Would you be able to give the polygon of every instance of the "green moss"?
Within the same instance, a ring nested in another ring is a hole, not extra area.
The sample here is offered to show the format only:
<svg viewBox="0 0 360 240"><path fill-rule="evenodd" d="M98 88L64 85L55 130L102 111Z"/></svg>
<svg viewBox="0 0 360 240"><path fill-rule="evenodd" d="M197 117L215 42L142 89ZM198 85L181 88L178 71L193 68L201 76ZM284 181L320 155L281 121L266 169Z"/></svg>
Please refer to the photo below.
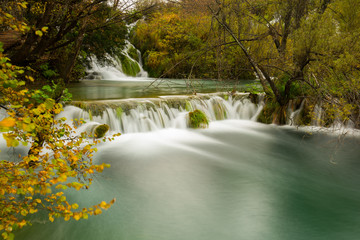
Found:
<svg viewBox="0 0 360 240"><path fill-rule="evenodd" d="M138 63L133 61L126 56L122 54L119 57L122 67L123 73L127 74L126 75L135 77L140 71L140 67Z"/></svg>
<svg viewBox="0 0 360 240"><path fill-rule="evenodd" d="M133 47L130 47L128 51L129 56L136 61L139 62L140 58L139 60L139 57L137 50Z"/></svg>
<svg viewBox="0 0 360 240"><path fill-rule="evenodd" d="M189 127L192 128L207 128L209 124L207 116L203 112L199 110L195 110L195 111L189 113Z"/></svg>
<svg viewBox="0 0 360 240"><path fill-rule="evenodd" d="M92 111L90 109L89 111L88 114L89 112L89 117L90 121L93 121Z"/></svg>
<svg viewBox="0 0 360 240"><path fill-rule="evenodd" d="M103 125L96 126L95 130L94 131L94 137L99 138L100 138L104 137L106 133L109 129L109 126L106 124L101 124Z"/></svg>
<svg viewBox="0 0 360 240"><path fill-rule="evenodd" d="M116 110L117 117L120 118L121 118L121 117L123 113L123 109L120 107L119 106Z"/></svg>
<svg viewBox="0 0 360 240"><path fill-rule="evenodd" d="M193 108L190 102L186 100L185 99L186 103L185 106L185 110L191 112L189 111L193 111Z"/></svg>

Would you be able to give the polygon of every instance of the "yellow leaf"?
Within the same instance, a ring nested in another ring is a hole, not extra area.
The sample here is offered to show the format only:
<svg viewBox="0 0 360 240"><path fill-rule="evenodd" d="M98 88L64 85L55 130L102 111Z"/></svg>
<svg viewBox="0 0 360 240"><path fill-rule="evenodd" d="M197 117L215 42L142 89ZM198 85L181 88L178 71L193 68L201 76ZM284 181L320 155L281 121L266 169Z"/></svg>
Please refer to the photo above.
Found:
<svg viewBox="0 0 360 240"><path fill-rule="evenodd" d="M38 30L34 33L37 35L41 37L42 37L43 33L42 31Z"/></svg>
<svg viewBox="0 0 360 240"><path fill-rule="evenodd" d="M22 126L23 130L27 132L30 132L34 130L35 128L35 124L24 124L23 122Z"/></svg>
<svg viewBox="0 0 360 240"><path fill-rule="evenodd" d="M108 209L109 208L108 204L104 201L102 201L99 206L104 209Z"/></svg>
<svg viewBox="0 0 360 240"><path fill-rule="evenodd" d="M28 211L32 214L38 212L38 210L36 209L31 209Z"/></svg>
<svg viewBox="0 0 360 240"><path fill-rule="evenodd" d="M22 221L18 223L18 226L21 228L25 226L27 224L25 220L22 220Z"/></svg>
<svg viewBox="0 0 360 240"><path fill-rule="evenodd" d="M61 182L65 182L67 180L67 176L65 174L61 174L58 178L58 181Z"/></svg>
<svg viewBox="0 0 360 240"><path fill-rule="evenodd" d="M70 219L70 215L66 215L64 219L65 221L69 221Z"/></svg>
<svg viewBox="0 0 360 240"><path fill-rule="evenodd" d="M81 217L82 216L78 213L74 213L73 219L74 218L77 222Z"/></svg>
<svg viewBox="0 0 360 240"><path fill-rule="evenodd" d="M34 191L35 190L31 187L29 187L28 186L27 191L32 194Z"/></svg>
<svg viewBox="0 0 360 240"><path fill-rule="evenodd" d="M94 215L98 215L102 213L102 210L98 208L94 211Z"/></svg>
<svg viewBox="0 0 360 240"><path fill-rule="evenodd" d="M5 13L5 16L8 18L13 18L13 16L11 14L7 13Z"/></svg>
<svg viewBox="0 0 360 240"><path fill-rule="evenodd" d="M15 139L15 136L6 134L4 134L3 137L6 141L7 145L7 147L17 147L19 145L19 141Z"/></svg>
<svg viewBox="0 0 360 240"><path fill-rule="evenodd" d="M27 216L28 212L28 211L24 209L22 210L21 211L21 215L26 216Z"/></svg>
<svg viewBox="0 0 360 240"><path fill-rule="evenodd" d="M0 122L0 127L9 127L7 128L15 126L16 120L10 117L9 117L7 118L6 118L1 121Z"/></svg>
<svg viewBox="0 0 360 240"><path fill-rule="evenodd" d="M80 206L78 204L74 203L73 205L72 203L72 208L75 209L76 209Z"/></svg>

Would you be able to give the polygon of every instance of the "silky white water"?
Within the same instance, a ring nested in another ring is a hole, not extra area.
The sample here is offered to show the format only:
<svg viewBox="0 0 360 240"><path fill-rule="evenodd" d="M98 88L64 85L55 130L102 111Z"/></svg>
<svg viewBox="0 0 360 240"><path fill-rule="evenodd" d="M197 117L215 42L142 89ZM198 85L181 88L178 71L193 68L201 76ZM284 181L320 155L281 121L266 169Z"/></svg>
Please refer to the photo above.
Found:
<svg viewBox="0 0 360 240"><path fill-rule="evenodd" d="M73 106L69 106L65 107L65 111L58 116L70 119L83 119L88 123L83 127L85 130L91 128L95 124L107 124L110 128L110 133L127 133L152 131L164 128L187 128L188 124L188 112L196 110L201 110L207 117L209 121L229 119L243 119L256 121L263 108L262 96L260 95L258 104L252 103L247 94L240 93L231 95L227 93L220 93L216 94L198 94L195 96L166 96L150 99L133 99L106 101L81 102L83 109Z"/></svg>
<svg viewBox="0 0 360 240"><path fill-rule="evenodd" d="M96 125L107 123L110 127L109 134L121 132L121 136L110 142L101 143L94 157L95 163L110 163L112 168L94 176L94 182L89 190L66 191L69 201L86 207L116 198L116 203L101 215L78 221L72 220L66 222L57 218L54 223L49 222L46 211L32 217L33 225L16 231L16 239L32 240L227 240L354 240L360 237L360 204L360 140L358 131L345 129L341 133L326 129L305 129L288 126L265 125L255 122L263 108L261 99L253 102L245 95L241 97L219 95L173 96L153 98L164 94L178 95L193 92L185 81L170 81L149 89L150 80L145 78L134 79L124 76L118 65L116 69L93 66L93 71L102 74L102 78L113 81L88 80L71 86L70 90L77 100L98 100L82 102L81 107L69 106L57 117L65 117L69 120L84 118L88 123L78 126L77 131L89 131ZM209 129L188 129L187 113L200 108L210 119ZM16 160L19 153L25 155L28 148L7 149L4 141L0 138L1 158ZM205 92L217 92L219 88L214 81L199 81ZM294 123L301 107L289 113L289 125ZM234 91L233 85L225 91ZM317 115L321 116L320 107Z"/></svg>
<svg viewBox="0 0 360 240"><path fill-rule="evenodd" d="M195 239L199 240L238 239L253 240L324 239L357 239L360 233L358 225L360 218L360 193L358 185L360 180L359 145L359 137L349 135L341 142L337 141L337 136L314 132L310 134L291 127L284 128L273 125L266 125L247 120L211 121L209 129L197 130L168 128L149 132L124 134L113 141L101 144L95 158L96 162L111 163L111 168L95 176L95 182L90 189L77 192L69 192L69 199L83 206L89 206L103 200L108 201L115 197L117 201L113 207L101 215L78 221L72 220L68 222L57 220L53 223L46 221L46 217L36 217L34 225L17 232L18 239L49 239L56 240L69 239L86 240L97 239L180 240Z"/></svg>

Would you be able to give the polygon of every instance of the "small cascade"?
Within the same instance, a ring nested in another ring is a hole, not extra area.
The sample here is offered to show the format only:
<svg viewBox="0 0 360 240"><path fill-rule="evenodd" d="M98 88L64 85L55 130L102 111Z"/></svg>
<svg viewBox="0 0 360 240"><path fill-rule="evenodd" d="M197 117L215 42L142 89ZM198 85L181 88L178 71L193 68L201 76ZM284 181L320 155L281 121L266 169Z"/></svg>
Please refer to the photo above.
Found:
<svg viewBox="0 0 360 240"><path fill-rule="evenodd" d="M60 114L59 117L65 117L68 119L84 119L87 123L85 129L82 125L81 128L85 130L99 124L108 124L111 132L131 133L138 132L146 132L166 128L188 128L187 117L188 113L197 109L205 113L209 121L229 119L240 119L256 121L263 107L262 101L257 104L253 103L248 97L249 94L244 93L230 94L218 93L216 94L199 94L192 96L166 96L150 99L129 99L119 100L84 102L74 103L74 106L69 106L65 107L65 111Z"/></svg>
<svg viewBox="0 0 360 240"><path fill-rule="evenodd" d="M296 104L294 104L291 102L289 103L288 110L289 116L287 120L287 124L291 126L296 126L300 125L300 120L302 111L304 110L305 100L304 98L301 102L300 107L296 108Z"/></svg>
<svg viewBox="0 0 360 240"><path fill-rule="evenodd" d="M87 69L87 74L84 79L91 80L110 80L112 81L127 78L127 75L122 72L121 67L121 63L117 60L113 58L109 57L109 58L112 63L105 66L100 63L99 63L97 59L93 59L90 65L90 69L88 71Z"/></svg>
<svg viewBox="0 0 360 240"><path fill-rule="evenodd" d="M314 117L311 123L312 126L322 126L321 121L322 123L323 115L323 110L321 106L321 103L319 103L315 105L314 110Z"/></svg>
<svg viewBox="0 0 360 240"><path fill-rule="evenodd" d="M148 74L143 68L142 56L140 50L136 49L134 45L129 42L131 41L125 40L126 45L125 46L124 50L122 52L123 57L129 62L128 65L133 66L133 69L124 69L124 64L121 64L121 68L122 72L127 73L127 71L135 71L133 72L129 72L130 76L134 77L147 78ZM123 63L123 60L122 62L120 58L120 62Z"/></svg>
<svg viewBox="0 0 360 240"><path fill-rule="evenodd" d="M102 65L95 57L91 63L90 69L87 71L87 75L84 79L93 80L91 79L102 80L109 80L113 81L126 80L140 80L148 78L148 74L143 68L141 52L137 49L126 39L126 44L120 55L114 58L109 56L110 64L106 65Z"/></svg>
<svg viewBox="0 0 360 240"><path fill-rule="evenodd" d="M91 63L90 69L88 69L86 79L92 80L93 79L100 80L123 81L135 81L133 80L142 81L140 80L148 78L148 73L143 69L143 65L141 53L129 40L125 40L125 45L120 54L116 57L106 56L110 61L110 63L106 65L101 64L95 57ZM129 30L134 27L136 23L127 26Z"/></svg>

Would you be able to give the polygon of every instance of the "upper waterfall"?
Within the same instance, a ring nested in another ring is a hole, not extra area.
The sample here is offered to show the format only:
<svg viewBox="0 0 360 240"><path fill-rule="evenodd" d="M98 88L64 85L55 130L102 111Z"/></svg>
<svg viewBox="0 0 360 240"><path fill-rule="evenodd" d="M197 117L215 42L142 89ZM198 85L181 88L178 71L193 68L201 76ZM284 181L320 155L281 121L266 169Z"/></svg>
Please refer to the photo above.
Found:
<svg viewBox="0 0 360 240"><path fill-rule="evenodd" d="M97 59L93 59L87 72L85 79L111 80L113 81L130 80L145 80L148 78L148 74L143 68L141 52L137 49L127 40L125 42L125 46L120 55L115 57L108 57L110 60L110 64L104 65L98 62Z"/></svg>
<svg viewBox="0 0 360 240"><path fill-rule="evenodd" d="M100 63L96 58L93 59L87 72L85 79L112 80L113 81L131 81L135 80L140 81L148 78L148 74L143 68L143 64L141 52L126 38L125 44L121 52L118 56L108 56L110 63L105 65ZM136 22L131 24L127 25L128 32L127 37L128 38L129 33L136 24Z"/></svg>

